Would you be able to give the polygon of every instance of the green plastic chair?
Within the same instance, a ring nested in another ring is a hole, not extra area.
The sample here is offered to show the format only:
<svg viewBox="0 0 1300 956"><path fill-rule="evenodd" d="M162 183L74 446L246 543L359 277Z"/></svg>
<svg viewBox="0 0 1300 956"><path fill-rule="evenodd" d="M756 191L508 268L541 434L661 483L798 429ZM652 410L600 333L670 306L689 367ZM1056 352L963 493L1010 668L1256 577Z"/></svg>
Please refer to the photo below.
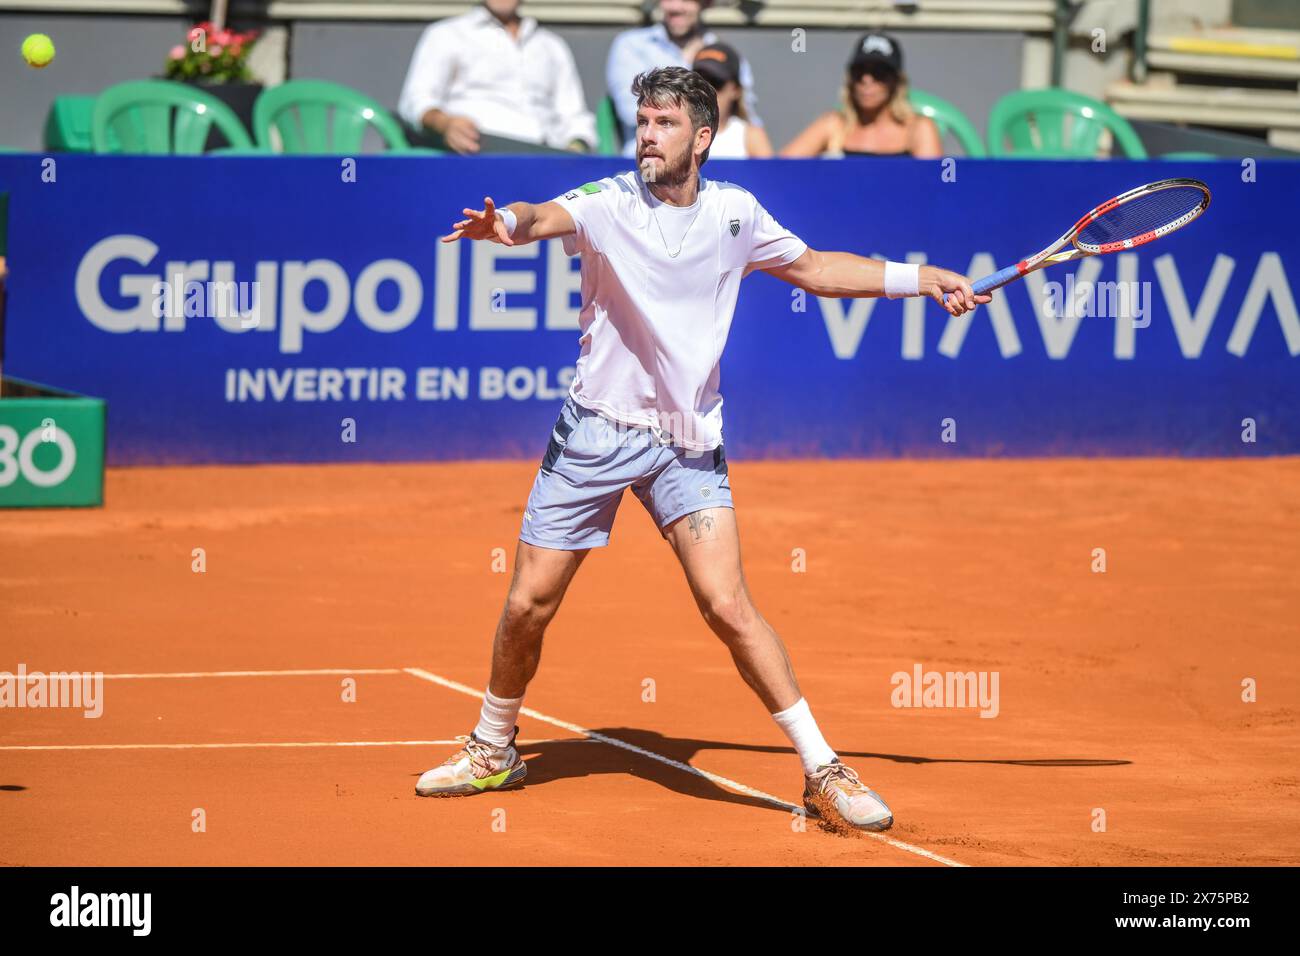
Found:
<svg viewBox="0 0 1300 956"><path fill-rule="evenodd" d="M615 156L621 153L621 138L614 103L611 97L607 96L599 104L596 112L597 134L597 154L607 156Z"/></svg>
<svg viewBox="0 0 1300 956"><path fill-rule="evenodd" d="M322 80L303 79L289 81L261 92L254 106L254 130L259 145L266 150L273 150L272 128L278 133L282 152L288 154L344 155L359 152L368 127L373 127L384 141L388 151L404 153L412 151L399 124L377 101L349 87Z"/></svg>
<svg viewBox="0 0 1300 956"><path fill-rule="evenodd" d="M97 98L93 117L93 145L96 153L122 153L164 155L193 155L202 154L210 131L214 125L233 148L249 148L254 144L234 111L210 94L189 85L162 80L147 80L122 83L104 90Z"/></svg>
<svg viewBox="0 0 1300 956"><path fill-rule="evenodd" d="M982 157L988 155L984 143L978 132L966 116L951 103L935 95L917 90L909 90L908 97L909 101L916 112L933 120L942 135L951 133L957 140L967 155L974 157Z"/></svg>
<svg viewBox="0 0 1300 956"><path fill-rule="evenodd" d="M1160 154L1159 158L1167 160L1192 161L1228 159L1235 158L1213 153L1198 151L1176 151L1167 153Z"/></svg>
<svg viewBox="0 0 1300 956"><path fill-rule="evenodd" d="M53 98L44 129L44 146L47 151L86 153L94 153L93 136L93 118L96 101L95 96L64 95ZM110 131L110 140L116 139Z"/></svg>
<svg viewBox="0 0 1300 956"><path fill-rule="evenodd" d="M1129 158L1147 158L1145 147L1129 123L1105 103L1059 87L1011 92L997 101L990 114L988 128L988 147L991 155L1051 158L1092 158L1097 156L1102 133L1109 129L1117 147Z"/></svg>

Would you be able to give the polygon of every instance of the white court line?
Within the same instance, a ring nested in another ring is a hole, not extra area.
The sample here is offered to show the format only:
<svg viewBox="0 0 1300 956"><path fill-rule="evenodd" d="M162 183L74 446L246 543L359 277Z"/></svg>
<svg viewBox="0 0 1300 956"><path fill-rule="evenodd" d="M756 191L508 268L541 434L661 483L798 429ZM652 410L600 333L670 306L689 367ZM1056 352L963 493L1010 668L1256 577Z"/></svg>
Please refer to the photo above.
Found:
<svg viewBox="0 0 1300 956"><path fill-rule="evenodd" d="M462 742L455 739L432 740L378 741L264 742L194 743L97 744L75 745L0 745L0 751L73 751L118 750L153 750L271 748L356 747L455 745ZM520 739L516 744L522 748L556 741L552 739ZM565 741L586 743L595 741Z"/></svg>
<svg viewBox="0 0 1300 956"><path fill-rule="evenodd" d="M169 672L157 673L134 673L106 674L100 675L105 679L154 679L187 678L245 677L345 675L403 674L403 670L396 668L358 668L354 669L331 668L325 669L268 670L254 671Z"/></svg>
<svg viewBox="0 0 1300 956"><path fill-rule="evenodd" d="M610 737L523 706L519 712L525 715L597 741L630 751L675 768L708 780L719 786L759 799L790 811L804 812L802 807L797 807L777 797L743 784L615 738ZM925 849L876 832L863 831L864 835L903 850L951 867L966 867L967 865L939 855ZM468 686L415 667L406 667L405 672L419 678L482 700L483 693Z"/></svg>

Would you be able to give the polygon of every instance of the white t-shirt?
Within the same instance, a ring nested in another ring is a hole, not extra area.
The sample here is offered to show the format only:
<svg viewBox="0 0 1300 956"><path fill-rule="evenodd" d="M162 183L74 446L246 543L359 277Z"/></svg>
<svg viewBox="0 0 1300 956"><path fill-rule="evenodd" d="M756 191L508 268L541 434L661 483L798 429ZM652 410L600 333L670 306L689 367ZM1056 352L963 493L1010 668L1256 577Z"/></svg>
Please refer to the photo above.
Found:
<svg viewBox="0 0 1300 956"><path fill-rule="evenodd" d="M746 135L749 123L737 116L732 116L712 140L709 152L710 158L749 158L746 140Z"/></svg>
<svg viewBox="0 0 1300 956"><path fill-rule="evenodd" d="M572 190L555 200L571 214L577 231L563 240L568 255L581 254L580 354L570 393L578 403L614 421L632 426L660 429L673 443L694 450L710 450L722 442L719 362L730 330L741 279L751 271L789 264L809 247L775 220L746 189L701 177L698 201L688 208L663 204L651 194L635 170Z"/></svg>

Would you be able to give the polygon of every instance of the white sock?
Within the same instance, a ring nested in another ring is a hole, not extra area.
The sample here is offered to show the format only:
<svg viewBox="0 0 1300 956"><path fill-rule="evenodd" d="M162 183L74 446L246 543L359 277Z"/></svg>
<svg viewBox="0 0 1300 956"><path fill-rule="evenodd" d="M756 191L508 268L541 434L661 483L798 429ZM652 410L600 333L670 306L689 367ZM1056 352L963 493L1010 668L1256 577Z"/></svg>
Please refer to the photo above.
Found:
<svg viewBox="0 0 1300 956"><path fill-rule="evenodd" d="M509 743L524 698L506 699L496 697L490 691L486 691L478 723L474 731L474 737L498 747L505 747Z"/></svg>
<svg viewBox="0 0 1300 956"><path fill-rule="evenodd" d="M806 699L801 699L787 709L772 715L774 719L786 734L798 752L805 774L811 774L820 766L831 762L836 759L836 754L829 746L822 735L812 715Z"/></svg>

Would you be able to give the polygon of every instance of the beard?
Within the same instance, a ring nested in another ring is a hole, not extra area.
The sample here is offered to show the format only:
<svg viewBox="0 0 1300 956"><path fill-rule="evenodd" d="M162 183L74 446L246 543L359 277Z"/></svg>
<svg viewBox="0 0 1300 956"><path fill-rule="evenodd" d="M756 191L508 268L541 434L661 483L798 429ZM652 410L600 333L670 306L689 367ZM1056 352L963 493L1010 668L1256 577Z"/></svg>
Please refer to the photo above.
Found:
<svg viewBox="0 0 1300 956"><path fill-rule="evenodd" d="M637 165L643 179L647 183L665 186L670 188L680 186L687 182L693 173L691 151L689 145L673 156L661 153L659 157L661 165L656 172L653 166L647 167L643 150L637 149Z"/></svg>

